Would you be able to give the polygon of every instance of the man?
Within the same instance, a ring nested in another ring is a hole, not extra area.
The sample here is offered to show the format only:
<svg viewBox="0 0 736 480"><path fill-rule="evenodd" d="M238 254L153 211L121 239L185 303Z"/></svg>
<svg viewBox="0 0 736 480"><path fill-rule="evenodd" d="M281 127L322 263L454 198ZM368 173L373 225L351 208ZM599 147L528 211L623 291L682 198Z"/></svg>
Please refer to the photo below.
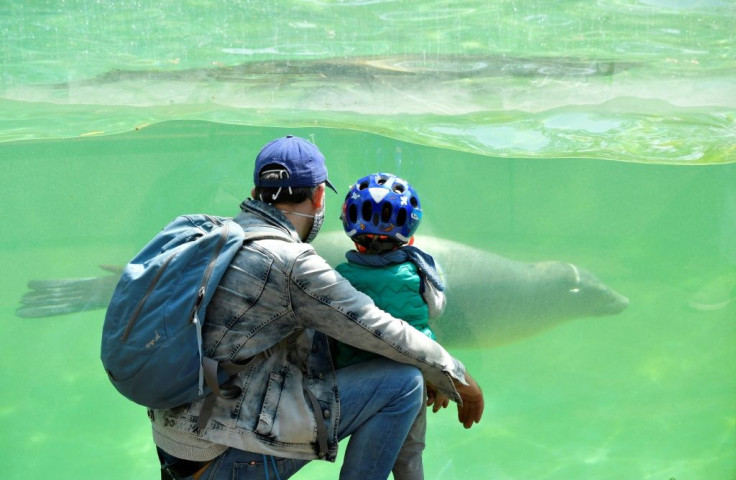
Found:
<svg viewBox="0 0 736 480"><path fill-rule="evenodd" d="M460 362L416 329L377 308L367 296L357 291L316 253L309 243L317 234L324 218L325 186L336 191L329 181L323 155L311 142L289 135L266 144L255 159L253 199L244 201L236 221L248 232L256 232L265 237L245 244L232 262L209 305L204 330L204 349L210 357L246 365L231 383L234 393L228 399L215 396L171 410L148 411L165 478L227 479L234 478L288 478L311 459L335 460L338 440L349 437L340 479L386 479L410 428L425 400L423 393L424 378L458 403L458 420L468 429L480 420L484 407L482 391ZM330 337L383 357L335 371L331 360Z"/></svg>

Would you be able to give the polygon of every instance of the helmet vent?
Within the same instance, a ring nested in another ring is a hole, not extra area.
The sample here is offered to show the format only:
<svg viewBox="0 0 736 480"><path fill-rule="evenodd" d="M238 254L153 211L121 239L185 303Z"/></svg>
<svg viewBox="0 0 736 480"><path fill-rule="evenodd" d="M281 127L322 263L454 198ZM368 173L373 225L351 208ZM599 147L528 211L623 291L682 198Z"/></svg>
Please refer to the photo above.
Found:
<svg viewBox="0 0 736 480"><path fill-rule="evenodd" d="M418 206L418 201L416 197L412 196L409 201L410 203L413 208L417 208Z"/></svg>
<svg viewBox="0 0 736 480"><path fill-rule="evenodd" d="M382 205L381 214L381 222L385 223L389 222L391 217L392 211L392 206L390 203L386 202Z"/></svg>
<svg viewBox="0 0 736 480"><path fill-rule="evenodd" d="M396 225L399 227L403 226L406 222L407 218L407 214L406 209L402 208L401 207L397 213L396 220Z"/></svg>
<svg viewBox="0 0 736 480"><path fill-rule="evenodd" d="M371 221L372 219L372 206L370 202L366 201L362 203L362 207L361 211L362 217L365 221Z"/></svg>
<svg viewBox="0 0 736 480"><path fill-rule="evenodd" d="M357 222L357 207L353 204L348 208L348 212L347 212L350 222L355 223Z"/></svg>

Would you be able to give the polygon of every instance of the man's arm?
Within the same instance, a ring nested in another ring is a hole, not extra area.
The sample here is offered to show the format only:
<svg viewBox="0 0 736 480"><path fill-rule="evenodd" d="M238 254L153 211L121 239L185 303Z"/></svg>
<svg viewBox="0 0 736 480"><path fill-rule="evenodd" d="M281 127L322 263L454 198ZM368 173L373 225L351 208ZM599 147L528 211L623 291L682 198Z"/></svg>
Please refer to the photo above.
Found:
<svg viewBox="0 0 736 480"><path fill-rule="evenodd" d="M442 347L408 324L379 309L368 296L360 292L334 270L311 249L306 251L295 260L291 271L292 279L290 291L298 322L306 328L312 328L347 344L390 358L399 362L415 365L422 371L428 381L458 403L469 401L474 407L463 407L462 417L471 423L478 420L482 411L482 393L473 378L468 382L464 365L452 356Z"/></svg>

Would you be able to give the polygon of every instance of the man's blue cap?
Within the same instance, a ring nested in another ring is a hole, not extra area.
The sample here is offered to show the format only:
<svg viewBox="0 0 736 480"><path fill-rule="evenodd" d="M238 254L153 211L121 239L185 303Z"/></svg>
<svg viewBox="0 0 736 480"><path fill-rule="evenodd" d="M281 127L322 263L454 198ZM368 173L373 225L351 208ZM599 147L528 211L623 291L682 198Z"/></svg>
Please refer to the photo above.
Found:
<svg viewBox="0 0 736 480"><path fill-rule="evenodd" d="M324 156L315 145L302 138L290 135L273 140L262 148L256 159L254 171L254 186L275 188L282 187L315 187L323 182L336 193L338 192L328 179ZM263 172L265 166L278 165L287 171L280 179L266 180L261 180L260 176Z"/></svg>

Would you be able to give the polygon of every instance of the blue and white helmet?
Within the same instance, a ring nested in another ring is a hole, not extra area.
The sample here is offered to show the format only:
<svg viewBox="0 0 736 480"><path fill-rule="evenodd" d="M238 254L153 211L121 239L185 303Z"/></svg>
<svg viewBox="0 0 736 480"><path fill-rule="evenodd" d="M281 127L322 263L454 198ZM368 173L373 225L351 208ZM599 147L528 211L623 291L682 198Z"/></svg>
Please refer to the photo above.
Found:
<svg viewBox="0 0 736 480"><path fill-rule="evenodd" d="M344 202L341 217L346 234L353 239L365 235L386 236L398 240L401 244L409 242L419 226L422 216L421 206L417 194L408 182L390 173L376 173L360 179L350 187Z"/></svg>

